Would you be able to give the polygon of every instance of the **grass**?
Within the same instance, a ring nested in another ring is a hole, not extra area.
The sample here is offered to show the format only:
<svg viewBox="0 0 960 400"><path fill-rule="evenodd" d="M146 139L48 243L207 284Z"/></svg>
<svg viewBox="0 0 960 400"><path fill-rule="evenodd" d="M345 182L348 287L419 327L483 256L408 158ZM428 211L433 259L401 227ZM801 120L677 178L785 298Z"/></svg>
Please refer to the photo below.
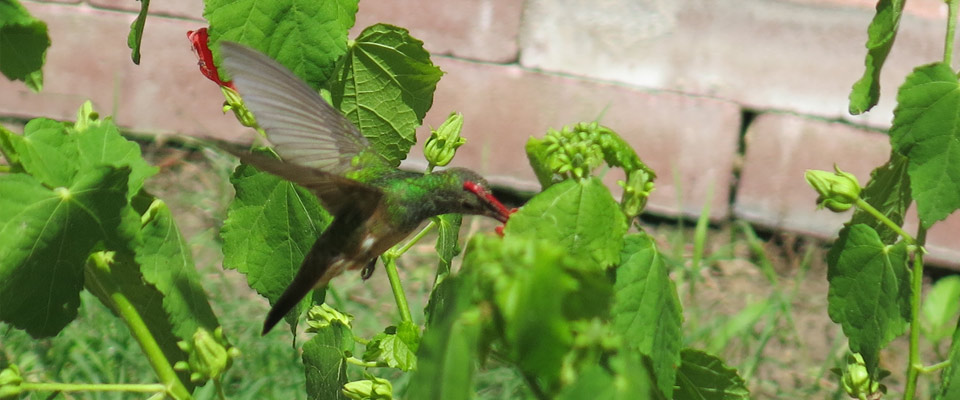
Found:
<svg viewBox="0 0 960 400"><path fill-rule="evenodd" d="M826 308L827 282L823 243L783 234L758 234L749 224L738 222L712 226L702 217L696 223L647 221L644 226L661 244L684 308L684 345L719 355L746 380L754 398L845 398L828 370L842 361L846 343L838 327L828 320ZM225 377L224 388L230 399L292 399L305 397L303 368L286 325L263 337L258 334L268 303L248 287L242 274L222 270L218 228L233 192L227 180L234 162L221 156L152 143L146 152L152 163L163 166L161 174L146 183L149 190L169 204L191 246L210 301L231 343L243 352ZM121 323L92 296L83 291L78 318L56 337L38 341L0 322L0 368L15 362L28 380L85 383L148 383L157 381L139 348ZM354 315L354 333L368 338L398 320L385 274L380 270L366 283L349 273L334 280L336 295L328 297L336 308ZM415 322L423 322L422 310L433 283L436 261L430 236L399 260L401 276ZM477 399L529 398L523 379L510 367L489 359L476 378ZM372 372L393 380L396 394L404 393L408 376L385 368ZM463 235L494 227L483 220L466 219ZM901 343L893 343L886 368L902 372L903 362L895 356ZM63 398L119 399L131 396L113 393L86 393ZM211 386L198 390L197 399L213 399L217 395ZM352 366L348 373L355 378L362 376L359 369ZM897 382L888 382L895 393Z"/></svg>

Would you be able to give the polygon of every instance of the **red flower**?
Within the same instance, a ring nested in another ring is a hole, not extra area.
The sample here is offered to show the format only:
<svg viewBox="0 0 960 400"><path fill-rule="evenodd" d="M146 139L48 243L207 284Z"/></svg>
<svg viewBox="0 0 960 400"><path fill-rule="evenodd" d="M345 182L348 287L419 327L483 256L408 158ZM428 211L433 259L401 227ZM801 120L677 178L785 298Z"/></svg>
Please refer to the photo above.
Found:
<svg viewBox="0 0 960 400"><path fill-rule="evenodd" d="M208 37L207 28L201 28L195 31L188 31L187 36L191 43L199 59L198 63L201 73L207 78L221 86L225 86L230 88L236 90L235 86L229 81L225 82L220 79L218 72L213 62L213 57L208 45Z"/></svg>

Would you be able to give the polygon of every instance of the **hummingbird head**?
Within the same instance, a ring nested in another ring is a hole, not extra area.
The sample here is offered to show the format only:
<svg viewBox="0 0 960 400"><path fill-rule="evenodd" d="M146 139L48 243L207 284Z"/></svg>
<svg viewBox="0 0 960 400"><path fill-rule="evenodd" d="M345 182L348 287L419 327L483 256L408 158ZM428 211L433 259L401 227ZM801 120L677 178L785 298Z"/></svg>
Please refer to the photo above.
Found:
<svg viewBox="0 0 960 400"><path fill-rule="evenodd" d="M503 223L507 222L511 212L494 197L486 180L476 173L470 170L462 168L452 168L437 173L448 175L455 178L458 192L451 196L445 196L443 207L453 212L491 217Z"/></svg>

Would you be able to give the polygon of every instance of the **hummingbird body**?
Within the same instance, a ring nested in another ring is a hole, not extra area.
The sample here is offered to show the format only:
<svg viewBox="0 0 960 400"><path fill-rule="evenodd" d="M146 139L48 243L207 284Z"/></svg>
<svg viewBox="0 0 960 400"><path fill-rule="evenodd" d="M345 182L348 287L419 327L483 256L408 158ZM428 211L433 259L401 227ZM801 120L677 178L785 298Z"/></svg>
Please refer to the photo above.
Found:
<svg viewBox="0 0 960 400"><path fill-rule="evenodd" d="M283 160L238 149L226 143L218 143L223 149L239 157L241 161L305 187L314 193L334 219L311 247L293 281L268 312L262 333L266 333L303 299L314 288L326 286L331 279L347 270L363 269L362 276L368 277L376 258L410 234L429 217L449 213L484 215L505 223L509 216L508 210L490 194L486 181L475 172L459 167L428 174L421 174L398 170L373 151L368 142L346 118L328 104L312 89L281 65L255 50L230 42L220 42L224 65L231 74L247 108L252 112Z"/></svg>

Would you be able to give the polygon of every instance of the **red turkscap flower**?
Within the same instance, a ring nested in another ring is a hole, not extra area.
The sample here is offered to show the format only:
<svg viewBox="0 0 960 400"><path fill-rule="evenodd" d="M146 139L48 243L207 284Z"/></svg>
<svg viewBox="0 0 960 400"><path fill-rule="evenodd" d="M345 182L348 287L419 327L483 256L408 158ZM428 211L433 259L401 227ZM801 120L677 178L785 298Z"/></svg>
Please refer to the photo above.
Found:
<svg viewBox="0 0 960 400"><path fill-rule="evenodd" d="M236 91L236 89L232 81L225 81L221 80L213 61L212 53L208 46L208 35L207 28L201 28L195 31L188 31L187 36L193 46L195 52L199 59L198 63L201 73L207 78L221 86L228 87Z"/></svg>

